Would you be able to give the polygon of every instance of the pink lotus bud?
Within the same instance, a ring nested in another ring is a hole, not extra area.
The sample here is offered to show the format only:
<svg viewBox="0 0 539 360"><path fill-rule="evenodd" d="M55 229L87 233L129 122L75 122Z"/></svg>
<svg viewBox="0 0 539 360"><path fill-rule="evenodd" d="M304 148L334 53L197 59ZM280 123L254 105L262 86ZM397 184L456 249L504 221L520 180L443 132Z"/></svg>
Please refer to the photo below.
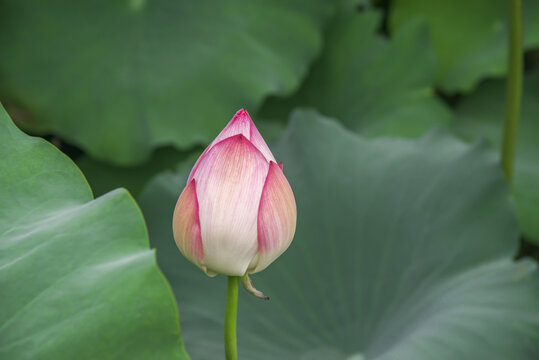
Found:
<svg viewBox="0 0 539 360"><path fill-rule="evenodd" d="M274 157L246 111L241 109L217 137L205 150L192 169L185 188L178 199L173 218L173 232L176 243L183 255L210 276L214 276L219 273L234 276L241 276L263 270L287 249L293 239L296 223L296 205L292 190L282 171L282 166L277 164Z"/></svg>

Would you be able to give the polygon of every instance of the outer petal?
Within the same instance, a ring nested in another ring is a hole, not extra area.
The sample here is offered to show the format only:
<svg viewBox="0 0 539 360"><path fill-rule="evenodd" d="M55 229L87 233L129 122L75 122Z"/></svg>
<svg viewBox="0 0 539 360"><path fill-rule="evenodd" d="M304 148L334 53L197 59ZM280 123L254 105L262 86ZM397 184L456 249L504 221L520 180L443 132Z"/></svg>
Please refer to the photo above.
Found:
<svg viewBox="0 0 539 360"><path fill-rule="evenodd" d="M261 152L268 161L275 161L273 155L251 119L247 111L241 108L221 132L205 150L194 165L189 177L189 181L191 180L202 159L206 156L210 149L217 144L222 141L233 136L240 134L252 142L255 147Z"/></svg>
<svg viewBox="0 0 539 360"><path fill-rule="evenodd" d="M254 147L249 140L242 135L236 135L220 142L213 147L200 162L193 175L197 182L197 191L199 203L202 242L204 247L205 263L209 271L230 275L240 276L244 275L250 262L257 252L257 215L261 195L269 165L261 152Z"/></svg>
<svg viewBox="0 0 539 360"><path fill-rule="evenodd" d="M280 166L271 161L261 198L257 221L258 229L258 246L257 257L254 259L249 268L249 273L253 273L258 272L264 269L270 264L288 248L293 238L295 231L297 214L296 205L293 193L289 184L282 171Z"/></svg>
<svg viewBox="0 0 539 360"><path fill-rule="evenodd" d="M182 192L178 200L174 211L173 220L173 232L176 243L181 252L187 259L206 271L204 264L204 251L201 236L199 216L199 209L196 191L196 183L193 179Z"/></svg>

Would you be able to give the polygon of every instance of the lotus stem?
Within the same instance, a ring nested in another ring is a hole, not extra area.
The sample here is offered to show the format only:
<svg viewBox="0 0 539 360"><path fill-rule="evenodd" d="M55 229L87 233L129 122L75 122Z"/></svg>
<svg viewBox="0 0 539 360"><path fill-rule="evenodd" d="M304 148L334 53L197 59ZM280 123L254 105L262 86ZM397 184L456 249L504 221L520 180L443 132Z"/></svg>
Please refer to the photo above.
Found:
<svg viewBox="0 0 539 360"><path fill-rule="evenodd" d="M237 349L237 342L236 333L237 315L238 293L239 281L239 277L235 276L229 276L228 279L227 294L225 314L225 327L224 331L225 349L225 354L226 360L238 360Z"/></svg>
<svg viewBox="0 0 539 360"><path fill-rule="evenodd" d="M514 168L514 162L516 145L518 128L518 122L521 102L522 90L523 66L523 53L522 44L523 40L522 21L522 4L521 0L509 0L509 36L508 59L508 71L507 88L506 109L505 124L503 134L502 156L501 160L504 173L509 184L512 184Z"/></svg>

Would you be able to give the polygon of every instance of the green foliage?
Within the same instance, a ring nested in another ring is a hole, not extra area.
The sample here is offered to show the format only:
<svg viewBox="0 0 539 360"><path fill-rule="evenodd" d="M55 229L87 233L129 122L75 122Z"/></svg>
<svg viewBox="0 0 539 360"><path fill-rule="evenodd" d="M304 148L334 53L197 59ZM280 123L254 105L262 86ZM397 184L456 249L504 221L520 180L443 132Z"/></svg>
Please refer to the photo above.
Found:
<svg viewBox="0 0 539 360"><path fill-rule="evenodd" d="M539 242L539 125L538 121L539 115L539 69L525 75L524 82L523 102L518 132L513 193L515 199L516 209L521 228L525 235L532 241ZM499 80L491 80L483 84L472 94L461 102L457 109L456 131L469 139L484 137L488 138L497 148L501 148L502 128L503 124L505 92L505 81Z"/></svg>
<svg viewBox="0 0 539 360"><path fill-rule="evenodd" d="M392 139L364 139L311 112L297 112L285 135L274 149L294 190L298 207L298 226L295 239L288 251L265 271L252 277L255 285L272 299L265 302L242 293L238 321L240 359L381 359L417 360L492 359L530 360L539 352L539 276L536 263L530 260L512 261L518 245L518 229L512 213L507 189L495 154L484 142L468 145L444 133L432 133L416 141ZM148 222L152 244L157 247L158 262L170 281L182 310L183 338L195 359L216 359L222 352L222 317L226 278L209 278L181 256L175 246L170 228L171 216L175 202L186 181L188 165L184 170L159 176L141 193L140 202Z"/></svg>
<svg viewBox="0 0 539 360"><path fill-rule="evenodd" d="M150 160L140 165L128 167L119 167L85 156L76 162L85 175L91 185L95 195L99 196L119 187L125 187L133 196L137 196L142 189L155 174L174 168L179 162L183 161L189 156L189 152L182 152L170 147L164 147L156 150L151 156ZM200 153L195 150L195 154Z"/></svg>
<svg viewBox="0 0 539 360"><path fill-rule="evenodd" d="M430 46L426 30L420 23L411 23L389 41L376 33L380 22L380 13L371 11L361 13L347 13L336 17L330 25L326 37L326 44L321 58L317 60L299 92L290 99L273 99L265 104L262 111L263 117L287 117L289 112L296 106L308 106L316 108L326 115L335 117L340 120L348 127L368 136L390 135L409 136L419 136L433 126L449 124L453 115L442 102L434 96L433 89L435 66L435 58Z"/></svg>
<svg viewBox="0 0 539 360"><path fill-rule="evenodd" d="M7 0L0 2L0 73L3 77L0 95L30 112L22 126L33 131L51 131L80 146L95 158L116 164L131 165L147 159L151 149L158 145L171 144L183 148L210 141L221 128L223 116L244 106L253 111L268 94L286 94L297 88L310 62L321 47L322 27L332 9L332 2L327 0L219 1L200 0L114 1L101 0L88 2L57 0L44 2L37 0L26 1Z"/></svg>
<svg viewBox="0 0 539 360"><path fill-rule="evenodd" d="M157 268L153 252L148 249L147 233L140 210L126 191L118 190L94 200L90 189L81 172L66 156L44 140L27 136L17 129L0 106L0 231L0 282L2 293L0 300L0 359L188 359L179 336L178 316L173 297L162 274Z"/></svg>
<svg viewBox="0 0 539 360"><path fill-rule="evenodd" d="M507 0L499 0L436 1L426 0L394 0L390 18L391 27L394 33L398 33L401 27L413 18L423 18L428 24L434 49L438 60L437 75L437 84L446 91L452 93L462 90L467 92L473 89L479 80L487 76L499 76L506 73L507 47ZM535 0L523 0L523 5L525 44L526 48L539 47L539 2Z"/></svg>
<svg viewBox="0 0 539 360"><path fill-rule="evenodd" d="M294 191L298 207L297 235L290 249L264 272L252 276L255 285L272 298L267 303L240 291L238 332L239 359L368 360L531 360L539 354L539 274L534 259L513 260L516 254L539 255L539 102L539 57L528 51L514 183L510 192L500 170L499 151L505 104L505 79L487 79L506 75L507 4L505 0L436 1L418 0L225 0L18 1L0 0L0 96L17 125L28 133L49 136L80 166L93 188L95 199L82 173L65 155L43 140L21 133L0 106L0 359L189 359L182 342L196 360L223 358L223 324L226 278L209 278L181 256L172 237L171 220L174 207L195 158L238 109L245 107L280 161ZM523 0L525 49L539 48L539 0ZM165 279L158 269L141 214L129 193L116 187L125 187L140 201ZM182 314L182 338L175 301L168 280ZM451 136L452 130L467 141Z"/></svg>

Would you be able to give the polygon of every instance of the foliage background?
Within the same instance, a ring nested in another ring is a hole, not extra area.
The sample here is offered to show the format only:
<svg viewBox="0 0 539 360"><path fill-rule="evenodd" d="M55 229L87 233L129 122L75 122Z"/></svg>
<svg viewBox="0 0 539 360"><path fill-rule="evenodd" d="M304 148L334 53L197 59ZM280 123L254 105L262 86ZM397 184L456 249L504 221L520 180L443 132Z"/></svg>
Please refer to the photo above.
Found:
<svg viewBox="0 0 539 360"><path fill-rule="evenodd" d="M298 202L298 231L291 249L253 281L272 297L267 304L246 296L240 298L239 353L243 359L535 359L539 354L539 201L539 1L523 0L525 61L524 88L514 184L509 190L499 170L499 151L504 111L507 40L506 0L436 1L224 0L24 1L0 0L0 100L7 112L0 109L0 285L0 356L8 359L89 358L188 358L182 342L193 359L222 358L222 314L224 307L224 277L208 279L176 251L170 228L172 210L193 161L239 108L245 107L283 165ZM45 138L58 148L22 133ZM180 340L177 308L183 326Z"/></svg>

